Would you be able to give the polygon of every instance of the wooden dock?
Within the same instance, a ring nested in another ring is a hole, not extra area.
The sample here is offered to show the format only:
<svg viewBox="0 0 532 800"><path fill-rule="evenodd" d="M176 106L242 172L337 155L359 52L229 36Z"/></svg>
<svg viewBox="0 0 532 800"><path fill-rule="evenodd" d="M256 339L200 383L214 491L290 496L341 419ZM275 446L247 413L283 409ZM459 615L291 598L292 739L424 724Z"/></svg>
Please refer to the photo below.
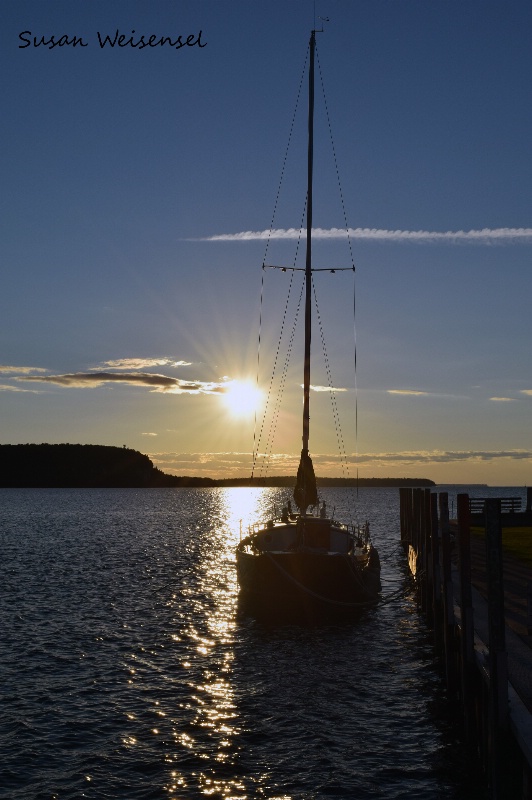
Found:
<svg viewBox="0 0 532 800"><path fill-rule="evenodd" d="M504 552L502 545L502 532L507 512L512 518L513 527L529 517L531 494L527 493L527 508L521 512L497 499L486 499L481 510L465 493L457 497L457 521L449 521L447 493L434 494L428 489L406 489L400 489L401 505L401 538L417 583L420 607L434 631L436 648L441 655L450 699L460 703L466 738L477 754L484 769L492 799L500 800L532 800L532 568ZM471 533L471 519L483 528L481 533Z"/></svg>

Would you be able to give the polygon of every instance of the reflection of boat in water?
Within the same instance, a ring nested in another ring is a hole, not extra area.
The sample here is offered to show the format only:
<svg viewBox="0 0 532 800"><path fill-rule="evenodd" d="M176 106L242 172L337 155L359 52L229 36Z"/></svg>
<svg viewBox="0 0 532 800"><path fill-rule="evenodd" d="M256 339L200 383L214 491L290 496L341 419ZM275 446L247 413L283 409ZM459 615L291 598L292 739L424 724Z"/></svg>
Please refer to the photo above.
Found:
<svg viewBox="0 0 532 800"><path fill-rule="evenodd" d="M318 494L313 466L309 451L309 423L312 274L312 183L313 159L314 80L315 31L311 32L310 42L308 137L308 163L306 219L305 308L305 333L303 403L303 444L294 495L297 513L293 514L288 504L280 516L252 526L236 548L237 575L242 595L259 601L265 608L272 606L289 609L301 604L339 610L359 607L377 601L381 587L379 555L369 540L369 524L357 527L341 523L327 515L325 503L319 508ZM283 270L296 269L286 266Z"/></svg>

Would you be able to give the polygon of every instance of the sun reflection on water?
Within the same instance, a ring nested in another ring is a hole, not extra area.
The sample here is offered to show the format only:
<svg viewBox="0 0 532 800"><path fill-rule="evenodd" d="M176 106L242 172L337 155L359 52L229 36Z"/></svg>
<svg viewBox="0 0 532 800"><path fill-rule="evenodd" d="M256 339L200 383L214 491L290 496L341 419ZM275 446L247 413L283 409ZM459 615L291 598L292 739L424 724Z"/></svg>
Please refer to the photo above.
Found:
<svg viewBox="0 0 532 800"><path fill-rule="evenodd" d="M166 788L168 795L177 799L183 791L195 790L198 796L217 797L226 800L244 800L248 796L245 785L234 775L242 756L240 738L244 729L233 677L236 656L238 587L235 564L235 548L240 538L253 522L270 518L274 512L273 503L277 498L280 507L282 492L261 488L230 487L210 494L211 504L197 541L197 559L193 573L189 574L174 599L181 622L174 640L185 644L188 639L187 658L180 661L182 680L189 686L187 702L180 704L178 714L174 716L171 737L175 753L166 761L171 768ZM182 759L184 767L181 773L179 766Z"/></svg>
<svg viewBox="0 0 532 800"><path fill-rule="evenodd" d="M240 528L244 531L257 519L264 518L272 513L270 497L270 491L257 487L232 487L223 490L222 499L225 516L225 531L230 537L230 542L232 546L237 544L240 534Z"/></svg>
<svg viewBox="0 0 532 800"><path fill-rule="evenodd" d="M169 796L176 797L189 786L191 777L196 781L198 794L228 799L245 797L245 787L234 777L225 776L226 771L236 764L240 753L238 741L241 725L232 677L235 654L235 637L238 588L235 565L235 547L239 540L241 527L244 531L254 520L268 516L268 491L261 488L234 487L217 492L216 505L212 510L208 532L201 538L200 553L195 580L190 580L182 592L187 606L186 623L181 631L190 644L189 658L180 664L190 688L189 701L182 709L189 723L175 721L172 739L178 749L167 789ZM196 758L198 763L192 775L186 776L176 769L180 758Z"/></svg>

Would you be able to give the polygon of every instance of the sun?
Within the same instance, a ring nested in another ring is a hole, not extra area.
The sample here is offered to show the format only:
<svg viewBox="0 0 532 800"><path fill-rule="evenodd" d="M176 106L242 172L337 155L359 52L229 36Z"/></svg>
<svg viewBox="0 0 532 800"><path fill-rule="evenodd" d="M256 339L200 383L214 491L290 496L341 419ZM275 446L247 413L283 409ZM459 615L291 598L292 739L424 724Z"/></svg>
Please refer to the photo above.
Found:
<svg viewBox="0 0 532 800"><path fill-rule="evenodd" d="M231 380L225 385L222 397L224 403L232 415L237 417L250 416L260 408L262 400L262 393L251 381L243 380Z"/></svg>

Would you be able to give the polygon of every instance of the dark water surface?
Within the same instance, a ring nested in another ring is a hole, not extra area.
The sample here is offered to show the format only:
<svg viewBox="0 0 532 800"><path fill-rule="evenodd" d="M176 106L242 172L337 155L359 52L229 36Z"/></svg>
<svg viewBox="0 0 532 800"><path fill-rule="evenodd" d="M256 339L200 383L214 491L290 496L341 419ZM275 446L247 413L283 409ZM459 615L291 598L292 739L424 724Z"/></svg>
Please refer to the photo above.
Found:
<svg viewBox="0 0 532 800"><path fill-rule="evenodd" d="M370 518L374 539L382 558L384 595L405 589L399 598L367 611L355 622L280 625L256 620L239 606L233 551L239 536L239 520L245 524L287 496L283 489L206 489L200 490L0 490L0 797L12 800L178 798L267 798L271 800L309 800L321 798L454 798L460 800L485 797L470 768L454 722L450 719L429 633L417 611L399 541L398 489L362 489L359 494L359 521ZM322 492L339 514L354 494L347 489Z"/></svg>

